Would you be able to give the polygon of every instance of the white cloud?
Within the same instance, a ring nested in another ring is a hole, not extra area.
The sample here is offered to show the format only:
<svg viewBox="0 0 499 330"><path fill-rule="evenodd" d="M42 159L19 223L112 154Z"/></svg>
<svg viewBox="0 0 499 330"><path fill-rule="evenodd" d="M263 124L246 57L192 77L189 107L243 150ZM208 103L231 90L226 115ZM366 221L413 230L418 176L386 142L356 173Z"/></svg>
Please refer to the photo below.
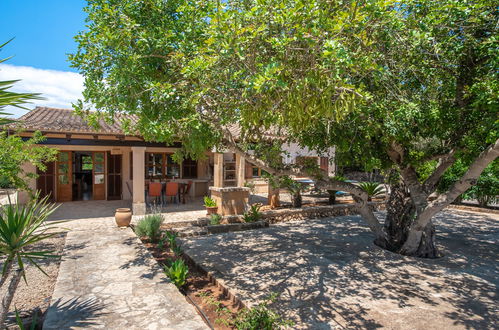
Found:
<svg viewBox="0 0 499 330"><path fill-rule="evenodd" d="M10 91L21 92L41 93L45 100L36 100L31 104L26 105L27 108L33 108L36 106L44 106L64 108L71 108L71 104L82 98L83 82L83 77L79 74L73 72L39 69L33 67L4 64L0 64L0 81L9 80L19 80ZM15 118L23 115L26 111L18 108L10 107L4 111L11 113Z"/></svg>

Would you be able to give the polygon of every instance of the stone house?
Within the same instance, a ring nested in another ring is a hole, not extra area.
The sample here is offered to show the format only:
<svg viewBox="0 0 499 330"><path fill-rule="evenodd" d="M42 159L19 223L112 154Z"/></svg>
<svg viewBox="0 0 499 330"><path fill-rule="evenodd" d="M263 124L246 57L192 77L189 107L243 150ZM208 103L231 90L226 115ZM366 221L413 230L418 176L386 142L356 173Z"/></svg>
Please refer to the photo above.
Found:
<svg viewBox="0 0 499 330"><path fill-rule="evenodd" d="M26 172L37 172L39 178L30 180L30 188L39 190L42 196L49 195L54 202L63 202L83 200L132 200L134 214L143 214L145 210L145 198L144 190L148 181L177 180L181 182L193 181L189 194L194 197L209 195L209 187L214 185L218 187L242 187L248 182L253 182L255 193L268 193L268 185L262 178L262 170L232 153L217 153L206 150L206 158L202 160L185 159L181 164L174 163L172 155L180 146L179 142L172 145L155 142L147 142L139 135L126 135L121 126L122 119L126 116L133 126L135 117L119 113L112 124L101 121L98 129L89 125L83 118L75 114L72 109L37 107L7 127L9 134L17 134L28 139L36 131L40 131L46 138L42 144L59 150L57 160L48 164L45 172L39 172L33 164L23 164ZM303 157L313 157L324 170L330 173L335 172L327 157L322 157L315 152L292 145L285 145L288 155L285 162L294 162ZM20 193L19 202L27 201L27 194ZM220 170L215 172L217 165Z"/></svg>

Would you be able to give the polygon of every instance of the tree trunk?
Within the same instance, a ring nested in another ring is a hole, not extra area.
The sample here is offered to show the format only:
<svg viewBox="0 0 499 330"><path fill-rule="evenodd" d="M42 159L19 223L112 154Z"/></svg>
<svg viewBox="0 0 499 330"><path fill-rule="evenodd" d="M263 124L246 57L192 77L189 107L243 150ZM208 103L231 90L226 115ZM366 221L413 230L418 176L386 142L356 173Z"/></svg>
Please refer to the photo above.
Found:
<svg viewBox="0 0 499 330"><path fill-rule="evenodd" d="M292 206L295 208L300 208L302 205L302 198L301 193L298 192L298 193L292 195Z"/></svg>
<svg viewBox="0 0 499 330"><path fill-rule="evenodd" d="M385 221L385 229L387 236L387 241L386 248L393 252L413 256L425 258L438 258L440 255L435 243L435 232L433 223L430 221L423 230L416 235L409 235L413 223L419 219L416 213L416 208L413 201L410 197L406 187L401 183L391 186L391 193L387 202L387 213ZM410 249L406 249L410 240Z"/></svg>
<svg viewBox="0 0 499 330"><path fill-rule="evenodd" d="M16 290L23 275L24 271L23 269L16 269L12 274L9 285L2 299L2 302L0 306L0 328L5 328L5 321Z"/></svg>
<svg viewBox="0 0 499 330"><path fill-rule="evenodd" d="M331 205L335 204L336 202L336 192L338 191L334 190L327 190L328 194L329 194L328 199L328 204Z"/></svg>

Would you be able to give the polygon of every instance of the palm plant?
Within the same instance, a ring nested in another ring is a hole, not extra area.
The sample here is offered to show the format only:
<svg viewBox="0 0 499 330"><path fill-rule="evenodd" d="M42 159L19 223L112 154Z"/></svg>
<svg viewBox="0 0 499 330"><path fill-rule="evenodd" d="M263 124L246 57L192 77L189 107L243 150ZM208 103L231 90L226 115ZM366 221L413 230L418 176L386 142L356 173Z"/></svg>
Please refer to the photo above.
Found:
<svg viewBox="0 0 499 330"><path fill-rule="evenodd" d="M43 99L36 93L17 93L8 90L19 80L10 80L8 81L0 81L0 125L8 124L13 121L5 117L10 115L2 110L7 106L11 106L29 110L21 105L30 102L28 101L39 99L37 100ZM6 42L0 45L0 50L12 40L12 38ZM0 63L7 61L10 57L4 59L0 59Z"/></svg>
<svg viewBox="0 0 499 330"><path fill-rule="evenodd" d="M379 196L385 192L383 185L377 182L361 182L357 185L367 192L368 196L368 201L371 201L373 196L374 197Z"/></svg>
<svg viewBox="0 0 499 330"><path fill-rule="evenodd" d="M53 204L47 202L48 196L39 200L37 193L34 199L25 205L13 204L8 204L0 208L0 252L5 258L0 281L0 288L3 288L10 276L9 284L1 303L0 310L0 327L3 327L13 297L21 278L26 281L24 263L27 261L36 267L46 275L44 271L37 262L36 260L59 257L53 251L39 250L30 248L35 244L59 234L53 230L55 225L61 222L55 222L49 225L45 223L48 217L54 212L57 207Z"/></svg>

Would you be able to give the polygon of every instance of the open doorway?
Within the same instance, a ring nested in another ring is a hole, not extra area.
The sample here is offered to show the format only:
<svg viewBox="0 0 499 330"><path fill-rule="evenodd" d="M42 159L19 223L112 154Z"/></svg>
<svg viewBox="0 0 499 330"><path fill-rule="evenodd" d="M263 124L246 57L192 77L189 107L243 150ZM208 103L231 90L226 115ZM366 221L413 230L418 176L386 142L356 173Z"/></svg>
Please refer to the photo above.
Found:
<svg viewBox="0 0 499 330"><path fill-rule="evenodd" d="M78 151L73 153L73 196L72 200L76 201L81 200L93 200L93 166L94 168L92 152L82 152Z"/></svg>

